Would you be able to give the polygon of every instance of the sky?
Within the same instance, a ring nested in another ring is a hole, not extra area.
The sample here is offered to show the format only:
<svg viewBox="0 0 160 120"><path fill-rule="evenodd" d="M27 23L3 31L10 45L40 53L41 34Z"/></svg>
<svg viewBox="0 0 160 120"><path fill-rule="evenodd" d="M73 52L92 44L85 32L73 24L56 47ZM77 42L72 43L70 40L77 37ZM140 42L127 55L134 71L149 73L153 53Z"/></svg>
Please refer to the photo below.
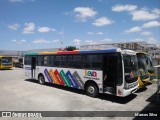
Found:
<svg viewBox="0 0 160 120"><path fill-rule="evenodd" d="M67 46L75 46L79 48L81 45L98 44L109 43L128 42L132 41L133 42L142 41L159 46L160 46L160 0L0 0L0 50L26 50L35 49L58 48L64 48Z"/></svg>

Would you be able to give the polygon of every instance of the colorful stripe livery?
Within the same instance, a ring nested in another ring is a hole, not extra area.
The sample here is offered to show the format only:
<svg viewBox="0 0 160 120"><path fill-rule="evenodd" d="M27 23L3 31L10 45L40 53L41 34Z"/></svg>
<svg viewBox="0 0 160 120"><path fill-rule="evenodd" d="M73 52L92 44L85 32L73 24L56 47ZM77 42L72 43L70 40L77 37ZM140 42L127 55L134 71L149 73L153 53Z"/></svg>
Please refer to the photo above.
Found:
<svg viewBox="0 0 160 120"><path fill-rule="evenodd" d="M66 75L65 73L62 69L60 72L60 74L57 69L53 72L52 68L51 70L50 68L49 73L47 69L45 69L44 72L47 78L50 83L53 83L65 86L72 87L80 89L83 89L84 88L84 84L82 80L78 74L76 70L73 74L73 76L69 70L66 72Z"/></svg>
<svg viewBox="0 0 160 120"><path fill-rule="evenodd" d="M40 55L58 55L73 54L82 54L97 53L114 53L118 51L119 51L119 49L113 48L107 48L109 49L99 50L78 50L68 51L64 51L50 52L37 52L27 53L24 55L33 55L31 56Z"/></svg>
<svg viewBox="0 0 160 120"><path fill-rule="evenodd" d="M49 74L51 78L54 82L56 84L60 84L52 69L50 69L49 72Z"/></svg>
<svg viewBox="0 0 160 120"><path fill-rule="evenodd" d="M54 71L54 73L55 75L61 86L62 84L64 87L65 84L60 75L57 69Z"/></svg>
<svg viewBox="0 0 160 120"><path fill-rule="evenodd" d="M70 82L69 79L68 80L63 70L62 71L61 69L60 74L62 78L62 79L68 87L72 87Z"/></svg>
<svg viewBox="0 0 160 120"><path fill-rule="evenodd" d="M79 88L79 87L76 81L73 77L70 71L68 70L66 74L66 75L68 78L68 80L69 78L74 88Z"/></svg>
<svg viewBox="0 0 160 120"><path fill-rule="evenodd" d="M73 74L74 79L77 80L78 85L79 83L79 88L82 89L84 89L84 84L82 80L76 70Z"/></svg>
<svg viewBox="0 0 160 120"><path fill-rule="evenodd" d="M44 72L49 82L52 83L53 82L50 76L49 75L49 71L48 73L47 69L45 69Z"/></svg>

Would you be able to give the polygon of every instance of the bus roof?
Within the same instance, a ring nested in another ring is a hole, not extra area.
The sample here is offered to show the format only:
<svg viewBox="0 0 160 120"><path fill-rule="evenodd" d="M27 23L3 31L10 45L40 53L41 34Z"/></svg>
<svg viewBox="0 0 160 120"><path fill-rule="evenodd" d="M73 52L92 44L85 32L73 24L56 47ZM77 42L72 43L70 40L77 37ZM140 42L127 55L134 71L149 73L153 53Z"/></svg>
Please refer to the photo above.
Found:
<svg viewBox="0 0 160 120"><path fill-rule="evenodd" d="M136 55L136 52L132 50L127 49L123 49L125 50L122 50L122 54L132 55Z"/></svg>
<svg viewBox="0 0 160 120"><path fill-rule="evenodd" d="M68 51L64 51L50 52L34 52L24 54L26 55L32 55L30 56L34 55L32 56L37 55L51 55L55 54L59 55L66 54L82 54L97 53L112 53L121 52L121 49L119 48L108 48L110 49L96 50L80 50Z"/></svg>

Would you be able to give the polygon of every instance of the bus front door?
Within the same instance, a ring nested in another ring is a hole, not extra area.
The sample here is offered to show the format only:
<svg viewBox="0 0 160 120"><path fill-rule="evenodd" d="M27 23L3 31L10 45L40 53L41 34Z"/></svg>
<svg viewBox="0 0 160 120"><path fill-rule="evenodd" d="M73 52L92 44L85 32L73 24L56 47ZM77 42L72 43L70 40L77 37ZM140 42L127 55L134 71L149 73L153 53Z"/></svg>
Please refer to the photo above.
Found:
<svg viewBox="0 0 160 120"><path fill-rule="evenodd" d="M35 79L35 75L36 65L36 57L32 57L31 60L31 78L34 79Z"/></svg>
<svg viewBox="0 0 160 120"><path fill-rule="evenodd" d="M115 94L116 94L116 60L117 56L112 54L111 54L104 56L103 63L103 87L104 93Z"/></svg>

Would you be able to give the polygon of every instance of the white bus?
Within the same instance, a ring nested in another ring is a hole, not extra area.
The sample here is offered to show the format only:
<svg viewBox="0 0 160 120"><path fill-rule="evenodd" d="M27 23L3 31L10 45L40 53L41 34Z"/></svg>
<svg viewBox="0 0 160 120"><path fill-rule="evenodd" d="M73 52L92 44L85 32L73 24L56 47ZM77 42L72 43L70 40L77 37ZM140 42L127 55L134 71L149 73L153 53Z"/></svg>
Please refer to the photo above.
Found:
<svg viewBox="0 0 160 120"><path fill-rule="evenodd" d="M92 97L96 97L100 93L105 93L123 97L129 95L137 90L138 86L138 66L136 54L134 51L128 50L122 50L118 48L99 50L87 50L65 51L49 52L29 53L25 54L25 64L24 66L26 79L37 79L41 85L47 82L52 83L64 86L85 90L87 95Z"/></svg>

